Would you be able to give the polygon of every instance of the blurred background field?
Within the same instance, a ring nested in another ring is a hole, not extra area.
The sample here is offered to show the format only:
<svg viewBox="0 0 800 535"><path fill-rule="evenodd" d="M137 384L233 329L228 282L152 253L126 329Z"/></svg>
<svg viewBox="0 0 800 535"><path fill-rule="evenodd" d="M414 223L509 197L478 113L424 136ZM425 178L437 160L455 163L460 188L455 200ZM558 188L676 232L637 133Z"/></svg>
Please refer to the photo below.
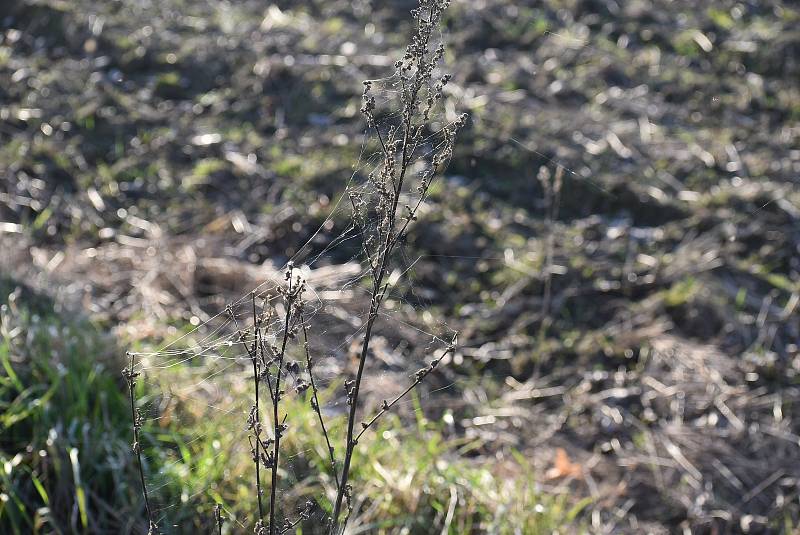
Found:
<svg viewBox="0 0 800 535"><path fill-rule="evenodd" d="M626 533L781 533L800 526L800 12L796 2L555 0L538 2L454 1L443 30L451 80L444 121L465 110L471 119L402 252L407 276L396 284L378 350L379 374L373 393L401 386L426 357L430 335L459 331L459 350L397 415L374 434L354 483L363 490L354 515L353 532ZM370 149L359 110L362 79L387 77L409 34L409 0L344 2L11 0L0 7L0 531L14 533L140 533L144 519L131 455L127 400L121 374L128 348L151 354L138 394L156 418L146 424L147 468L164 530L208 529L214 503L225 504L230 532L243 532L254 503L244 449L227 445L243 432L247 407L221 358L159 369L165 342L190 349L219 334L214 321L227 304L278 273L290 258L309 263L317 285L331 295L323 339L337 349L326 364L334 408L351 350L339 336L363 311L354 245L340 239L350 222L337 203L351 177L358 181ZM321 445L307 443L316 421L307 404L297 403L288 503L330 490Z"/></svg>

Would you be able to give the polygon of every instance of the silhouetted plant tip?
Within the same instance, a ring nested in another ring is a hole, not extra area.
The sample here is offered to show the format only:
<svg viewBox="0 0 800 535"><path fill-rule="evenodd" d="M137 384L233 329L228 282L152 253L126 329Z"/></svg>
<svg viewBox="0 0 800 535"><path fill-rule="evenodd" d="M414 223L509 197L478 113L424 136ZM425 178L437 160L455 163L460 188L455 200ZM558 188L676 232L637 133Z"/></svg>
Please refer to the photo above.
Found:
<svg viewBox="0 0 800 535"><path fill-rule="evenodd" d="M133 441L132 446L132 450L137 459L137 465L145 508L148 520L148 535L155 535L159 533L158 527L153 518L146 484L144 474L144 469L141 454L140 432L143 421L143 417L140 411L136 407L136 401L135 392L136 380L140 373L135 370L135 357L133 353L128 352L129 364L122 372L128 386L131 413Z"/></svg>

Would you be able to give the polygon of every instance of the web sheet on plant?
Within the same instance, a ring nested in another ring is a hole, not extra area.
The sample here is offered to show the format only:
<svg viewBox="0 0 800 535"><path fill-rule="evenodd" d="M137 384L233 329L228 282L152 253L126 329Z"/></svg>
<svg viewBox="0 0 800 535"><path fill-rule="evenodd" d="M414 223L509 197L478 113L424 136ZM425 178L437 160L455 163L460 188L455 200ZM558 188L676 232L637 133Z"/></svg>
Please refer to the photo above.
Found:
<svg viewBox="0 0 800 535"><path fill-rule="evenodd" d="M145 465L146 480L158 523L165 525L178 521L182 502L206 503L209 517L214 503L221 503L224 511L231 500L224 487L238 486L245 493L237 498L251 502L250 511L256 511L247 417L253 404L251 360L243 344L252 342L253 298L259 312L264 299L276 294L286 265L277 268L276 276L232 300L228 306L186 334L155 351L134 353L146 396L138 400L145 417L145 442L156 436L159 448L145 451L145 464L164 467L156 471ZM342 383L347 359L352 359L363 334L363 320L368 303L370 269L359 246L361 237L352 224L334 235L328 235L328 222L349 218L351 209L345 194L333 206L327 218L291 259L298 273L309 282L305 315L312 332L311 347L321 388L334 388L323 407L326 415L343 417L346 407ZM417 311L430 307L430 299L414 291L414 268L421 257L402 244L395 253L391 297L395 308L381 312L379 322L413 334L411 341L389 340L388 357L376 374L379 382L389 376L392 368L410 382L413 371L451 340L454 333L442 318L435 318L433 329L402 315L402 309ZM363 178L380 164L382 158L372 129L367 129L355 169L346 183L347 190L363 195L373 194ZM434 117L432 128L415 157L416 171L426 164L435 150L441 128L455 117L458 101ZM402 91L399 80L394 76L371 81L378 111L391 109ZM583 171L579 173L513 136L506 141L563 169L569 175L613 196ZM297 481L309 472L293 463L309 451L295 448L281 462L282 479ZM330 265L335 252L341 264L342 250L350 253L345 268L318 282L313 276ZM379 128L398 121L399 113L378 114ZM226 516L241 529L252 527L253 518L232 518L229 509ZM271 333L280 332L280 313L265 330ZM262 397L262 415L268 430L270 425L268 408ZM289 357L302 362L297 343ZM311 246L319 239L326 245L318 250ZM475 259L504 261L504 257L488 258L483 255ZM167 462L152 458L156 455L169 455ZM342 434L333 436L341 449ZM491 117L481 117L480 121L495 122ZM405 384L395 384L394 388L401 391ZM373 412L366 408L363 415L368 416ZM416 200L409 194L407 203ZM411 232L425 232L412 227Z"/></svg>
<svg viewBox="0 0 800 535"><path fill-rule="evenodd" d="M361 343L370 295L371 268L361 249L361 236L353 223L337 234L327 236L330 220L349 220L352 208L345 193L334 205L327 218L285 266L276 266L275 276L231 301L228 306L182 336L153 351L134 352L139 385L137 402L145 422L142 432L144 472L155 519L162 527L179 523L188 503L193 503L211 517L214 504L220 502L227 517L241 529L252 526L255 518L232 518L231 504L239 501L238 510L257 511L248 416L254 403L251 360L246 346L254 342L253 318L262 314L266 302L276 302L276 313L262 327L270 343L279 345L285 312L277 297L287 268L292 265L291 276L306 280L304 318L310 333L310 348L315 362L314 373L324 400L323 415L342 420L347 408L342 382L354 372L355 355ZM402 243L396 249L388 278L390 310L384 309L377 321L370 380L380 385L386 396L400 392L413 382L414 371L425 365L452 341L454 333L440 317L425 326L414 320L415 312L431 303L414 293L414 269L419 258ZM371 128L366 130L358 161L346 185L347 192L366 198L374 194L365 176L380 165L383 157ZM308 452L301 447L285 450L280 465L284 503L302 502L302 489L292 496L297 481L318 476L301 462ZM442 142L440 130L448 124L446 114L440 113L414 155L411 171L418 172L430 165L431 156ZM308 394L296 394L291 387L307 377L301 341L290 341L287 359L299 362L300 374L289 373L285 388L289 402L308 403ZM395 107L402 87L395 76L372 81L379 111ZM261 392L260 413L266 436L271 436L271 408L266 392ZM399 121L399 113L379 115L378 129ZM412 186L400 201L414 205L419 199ZM368 419L379 407L364 404L361 417ZM343 451L343 433L332 433L338 452ZM322 439L319 428L307 448L319 447ZM261 477L266 480L270 471L262 469ZM242 508L242 500L253 506ZM311 247L321 241L325 247ZM348 259L342 264L342 251Z"/></svg>

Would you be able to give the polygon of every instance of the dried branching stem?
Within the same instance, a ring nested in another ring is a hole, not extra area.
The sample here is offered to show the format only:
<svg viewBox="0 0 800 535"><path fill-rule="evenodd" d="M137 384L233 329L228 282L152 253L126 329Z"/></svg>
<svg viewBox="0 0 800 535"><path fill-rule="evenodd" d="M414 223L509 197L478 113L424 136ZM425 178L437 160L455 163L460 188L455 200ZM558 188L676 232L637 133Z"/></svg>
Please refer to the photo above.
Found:
<svg viewBox="0 0 800 535"><path fill-rule="evenodd" d="M355 379L346 382L349 407L344 459L330 526L331 534L343 530L347 515L340 526L343 502L350 497L352 490L348 483L352 458L358 439L369 426L392 406L385 402L383 411L368 423L362 423L362 431L356 435L355 428L357 417L359 395L374 329L388 286L384 281L390 269L393 253L412 221L416 220L418 210L424 201L435 172L444 165L451 155L455 134L465 123L465 115L438 132L445 138L434 150L430 165L418 174L414 189L407 184L415 154L422 141L434 105L441 99L443 89L450 77L445 75L435 81L433 71L444 55L444 47L441 43L433 52L429 48L431 38L449 4L449 0L420 0L419 7L412 12L417 24L416 31L402 59L395 64L396 73L401 83L400 124L391 126L384 137L374 115L376 100L371 94L372 81L364 82L363 106L361 110L369 126L376 131L384 160L377 170L369 175L368 182L375 192L371 196L350 192L350 199L353 210L353 225L361 234L363 252L369 264L372 277L371 299L366 321ZM413 192L418 196L416 202L404 206L405 214L398 213L402 197ZM418 371L416 382L401 396L411 392L436 364L431 364L421 375Z"/></svg>
<svg viewBox="0 0 800 535"><path fill-rule="evenodd" d="M136 378L141 374L135 371L135 359L134 354L130 352L126 354L129 358L129 366L122 371L128 385L132 424L133 440L132 449L137 459L138 470L144 503L148 520L148 535L155 535L159 532L158 527L154 520L151 507L144 475L144 470L141 453L141 446L139 434L142 424L142 415L135 405L135 392Z"/></svg>
<svg viewBox="0 0 800 535"><path fill-rule="evenodd" d="M263 510L262 490L260 472L260 457L261 435L259 387L260 379L258 353L260 328L255 303L255 294L251 295L253 306L253 337L252 346L248 344L243 332L239 327L238 322L230 306L228 311L240 336L240 341L247 351L253 368L254 400L248 419L248 428L253 431L255 440L251 439L251 448L255 469L255 480L258 508L257 530L263 522L264 515Z"/></svg>
<svg viewBox="0 0 800 535"><path fill-rule="evenodd" d="M269 519L269 534L274 535L279 528L276 520L277 514L278 474L281 439L288 427L286 421L287 415L280 416L280 403L285 392L281 388L284 364L289 340L296 338L297 332L296 324L302 312L302 295L305 290L305 283L298 275L295 279L293 272L294 266L290 261L285 274L286 286L280 289L285 309L280 347L273 346L265 347L262 336L259 340L259 346L262 351L262 361L264 353L268 351L272 355L269 364L264 363L264 375L269 385L272 404L273 437L269 441L272 446L272 453L261 457L261 461L271 469L271 479ZM269 373L269 365L274 365L276 370L273 386Z"/></svg>
<svg viewBox="0 0 800 535"><path fill-rule="evenodd" d="M252 294L252 308L253 326L252 341L247 339L230 306L228 312L239 334L240 343L245 347L252 363L253 374L254 400L248 419L248 427L253 433L250 438L252 456L255 466L255 480L258 503L258 519L255 526L255 532L259 535L266 533L274 535L283 529L276 519L278 514L277 499L279 485L278 473L281 438L288 427L286 423L287 415L280 416L280 403L285 393L282 389L283 369L289 341L296 337L297 331L295 324L302 315L302 294L305 290L305 283L299 276L295 278L293 274L294 266L290 263L286 272L286 286L280 290L285 309L285 313L282 323L280 347L268 344L265 339L264 326L269 324L275 310L269 303L271 296L265 300L265 312L259 315L256 303L256 296ZM263 438L260 414L260 388L265 383L267 387L272 407L272 428L273 434L271 438ZM262 465L270 470L271 480L268 519L268 528L264 526L264 512L261 473Z"/></svg>

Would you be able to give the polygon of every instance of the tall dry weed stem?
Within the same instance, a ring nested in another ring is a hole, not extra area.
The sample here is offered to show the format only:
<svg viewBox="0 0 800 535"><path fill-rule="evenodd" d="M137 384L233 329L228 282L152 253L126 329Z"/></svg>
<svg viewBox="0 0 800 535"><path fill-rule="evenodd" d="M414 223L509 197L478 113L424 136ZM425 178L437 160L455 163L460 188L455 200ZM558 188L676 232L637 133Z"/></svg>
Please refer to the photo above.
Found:
<svg viewBox="0 0 800 535"><path fill-rule="evenodd" d="M132 353L128 353L129 365L123 371L123 375L126 381L128 388L132 426L132 434L133 438L132 449L137 461L137 468L140 481L144 504L148 522L148 535L157 535L159 531L153 516L146 484L142 459L142 449L140 439L140 432L143 421L143 417L140 411L136 407L136 396L135 392L136 380L140 373L136 371L135 362L135 358Z"/></svg>
<svg viewBox="0 0 800 535"><path fill-rule="evenodd" d="M258 304L256 293L252 294L252 327L240 325L232 309L227 309L252 366L253 402L247 420L258 510L253 530L259 535L285 534L311 515L317 505L309 500L297 513L294 519L281 515L279 499L281 491L279 464L281 456L281 440L289 426L289 415L280 407L290 383L298 396L310 390L310 404L317 417L328 451L328 458L336 489L332 513L323 527L331 534L342 533L350 515L354 490L350 482L353 458L360 439L378 420L421 383L454 348L455 339L427 364L416 372L407 388L393 399L383 401L379 410L369 417L361 418L359 402L376 323L390 287L386 276L394 270L394 254L417 216L435 177L446 165L452 154L456 133L467 121L464 114L449 123L442 123L439 110L450 75L436 73L445 51L443 42L433 44L449 0L421 0L412 13L415 30L402 58L395 63L394 80L400 88L393 109L378 110L373 92L377 81L364 81L362 113L379 146L380 163L368 176L364 185L345 192L352 208L352 227L360 239L363 259L367 265L370 294L355 376L345 380L347 405L346 436L341 460L337 458L333 437L320 405L318 382L314 376L314 362L309 343L311 331L303 297L307 285L292 263L288 264L283 285ZM151 533L157 532L147 493L139 444L140 415L135 411L133 386L136 375L132 361L126 372L131 398L135 452L138 459L142 487ZM262 393L265 388L269 397L271 429L265 430L262 418ZM291 344L298 344L305 361L305 375L299 363L288 358ZM269 502L265 505L262 469L270 472ZM223 528L221 512L218 506L215 510L215 522L218 532Z"/></svg>
<svg viewBox="0 0 800 535"><path fill-rule="evenodd" d="M401 122L384 127L377 121L376 98L371 94L373 83L369 80L364 82L362 113L377 137L383 156L382 165L368 176L368 190L350 191L354 227L360 234L363 253L371 273L371 293L356 375L348 383L347 397L349 406L345 450L340 481L331 520L331 533L343 530L347 517L340 523L343 501L348 499L348 512L353 490L348 483L353 455L360 436L394 403L383 402L383 408L373 419L363 422L361 431L356 435L356 423L358 419L358 403L374 327L389 286L385 279L392 265L393 255L398 244L404 237L411 223L417 219L417 212L424 201L434 177L451 157L455 136L466 120L465 114L435 133L429 163L416 173L410 172L418 151L429 138L431 116L443 96L443 89L451 77L446 73L437 79L433 74L444 55L444 44L440 42L433 48L432 41L450 1L443 0L421 0L418 8L411 12L417 27L403 57L395 63L395 73L401 88L397 110L390 110L399 116ZM439 362L441 356L417 374L415 382L406 393L419 383Z"/></svg>

